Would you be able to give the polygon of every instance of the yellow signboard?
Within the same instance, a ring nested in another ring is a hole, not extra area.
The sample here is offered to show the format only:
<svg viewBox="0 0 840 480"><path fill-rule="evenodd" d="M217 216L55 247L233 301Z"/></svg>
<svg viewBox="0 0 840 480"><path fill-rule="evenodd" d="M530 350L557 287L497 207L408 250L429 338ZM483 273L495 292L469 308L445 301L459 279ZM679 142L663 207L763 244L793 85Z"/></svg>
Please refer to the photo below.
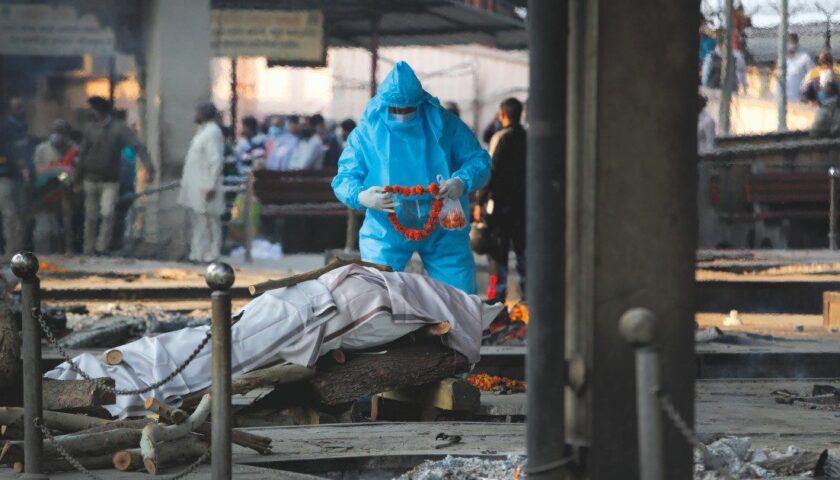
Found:
<svg viewBox="0 0 840 480"><path fill-rule="evenodd" d="M114 54L115 39L113 30L101 27L97 19L91 14L79 16L72 6L52 6L44 4L0 4L0 55L61 56L77 56L87 54L98 56L109 56Z"/></svg>
<svg viewBox="0 0 840 480"><path fill-rule="evenodd" d="M323 14L318 10L300 10L294 11L266 10L215 9L211 11L212 49L215 56L224 57L266 57L276 64L311 66L324 65L326 51L325 44Z"/></svg>

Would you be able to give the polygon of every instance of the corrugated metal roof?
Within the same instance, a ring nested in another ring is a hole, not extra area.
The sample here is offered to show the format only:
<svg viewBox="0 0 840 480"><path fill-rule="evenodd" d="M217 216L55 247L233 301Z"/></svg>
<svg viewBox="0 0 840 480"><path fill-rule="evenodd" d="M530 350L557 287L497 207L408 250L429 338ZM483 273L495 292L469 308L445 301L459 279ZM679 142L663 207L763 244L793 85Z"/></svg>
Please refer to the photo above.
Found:
<svg viewBox="0 0 840 480"><path fill-rule="evenodd" d="M525 21L514 14L512 4L508 4L503 0L495 0L498 9L494 12L473 7L462 0L265 0L212 0L212 8L289 10L318 8L324 12L328 43L331 47L369 47L374 23L379 18L379 46L387 46L477 44L487 45L502 49L527 49L527 35Z"/></svg>

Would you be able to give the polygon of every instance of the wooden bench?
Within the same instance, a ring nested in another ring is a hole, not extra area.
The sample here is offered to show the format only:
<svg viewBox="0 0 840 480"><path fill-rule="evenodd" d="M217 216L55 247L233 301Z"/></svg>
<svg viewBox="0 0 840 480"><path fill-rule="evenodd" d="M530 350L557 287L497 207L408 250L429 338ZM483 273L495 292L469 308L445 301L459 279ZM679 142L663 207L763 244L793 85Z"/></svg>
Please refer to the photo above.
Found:
<svg viewBox="0 0 840 480"><path fill-rule="evenodd" d="M338 170L334 169L319 170L283 171L258 170L251 173L248 178L244 211L250 212L255 198L261 203L260 216L264 218L299 217L317 218L324 219L347 218L345 249L352 250L356 248L358 217L363 216L364 212L350 210L335 197L331 183ZM246 215L245 236L246 260L250 261L252 240L255 235L250 215Z"/></svg>
<svg viewBox="0 0 840 480"><path fill-rule="evenodd" d="M277 217L282 216L347 216L347 207L338 201L333 192L331 185L332 180L336 173L335 169L328 170L280 171L273 171L261 170L253 173L253 188L254 196L262 203L261 214L265 216Z"/></svg>
<svg viewBox="0 0 840 480"><path fill-rule="evenodd" d="M762 220L785 218L827 218L829 213L830 187L828 175L823 172L774 172L747 175L745 186L745 197L748 203L754 205L754 220Z"/></svg>
<svg viewBox="0 0 840 480"><path fill-rule="evenodd" d="M723 194L719 176L712 176L709 186L712 204L723 218L736 221L751 221L787 218L824 218L828 216L830 189L828 174L821 172L771 172L767 173L747 173L743 179L743 194L728 201L723 201Z"/></svg>

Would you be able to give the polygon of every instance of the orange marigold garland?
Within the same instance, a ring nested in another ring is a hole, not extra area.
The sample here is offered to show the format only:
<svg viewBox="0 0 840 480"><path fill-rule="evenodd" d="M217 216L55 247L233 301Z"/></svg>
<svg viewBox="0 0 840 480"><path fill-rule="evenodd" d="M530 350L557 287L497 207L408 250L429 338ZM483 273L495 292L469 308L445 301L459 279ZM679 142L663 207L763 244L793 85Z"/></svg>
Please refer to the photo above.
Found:
<svg viewBox="0 0 840 480"><path fill-rule="evenodd" d="M418 241L425 239L429 236L437 223L444 203L442 199L435 199L428 217L423 229L413 229L404 227L400 222L395 212L389 212L388 217L395 230L409 240ZM431 183L427 188L419 185L413 187L387 186L383 189L385 193L393 193L407 197L428 194L435 196L439 193L439 186L435 183Z"/></svg>

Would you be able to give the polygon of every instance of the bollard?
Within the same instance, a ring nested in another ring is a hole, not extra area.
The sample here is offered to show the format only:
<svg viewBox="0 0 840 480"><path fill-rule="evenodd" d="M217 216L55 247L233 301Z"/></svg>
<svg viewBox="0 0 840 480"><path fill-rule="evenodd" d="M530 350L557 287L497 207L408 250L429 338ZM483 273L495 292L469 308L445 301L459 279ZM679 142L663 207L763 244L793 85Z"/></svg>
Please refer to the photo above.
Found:
<svg viewBox="0 0 840 480"><path fill-rule="evenodd" d="M40 328L32 312L33 308L40 310L40 285L38 276L39 262L36 256L30 252L18 252L11 260L12 271L21 281L22 338L23 388L24 422L24 460L25 474L21 478L34 479L45 479L50 478L42 473L43 447L43 438L40 430L35 424L35 419L43 419L42 375L41 368L41 343Z"/></svg>
<svg viewBox="0 0 840 480"><path fill-rule="evenodd" d="M656 317L649 309L635 308L623 313L619 323L619 327L623 336L635 349L637 406L637 418L640 478L647 480L664 480L663 436L661 411L659 407L657 394L660 376L659 354L654 344Z"/></svg>
<svg viewBox="0 0 840 480"><path fill-rule="evenodd" d="M832 250L838 250L838 224L837 219L838 183L838 179L840 179L840 170L836 167L831 167L828 172L830 180L830 190L829 235L829 248Z"/></svg>
<svg viewBox="0 0 840 480"><path fill-rule="evenodd" d="M229 480L232 474L232 456L231 379L231 299L229 291L235 280L234 270L228 265L220 262L209 265L206 272L206 282L212 290L212 312L211 320L212 338L211 433L212 480Z"/></svg>

